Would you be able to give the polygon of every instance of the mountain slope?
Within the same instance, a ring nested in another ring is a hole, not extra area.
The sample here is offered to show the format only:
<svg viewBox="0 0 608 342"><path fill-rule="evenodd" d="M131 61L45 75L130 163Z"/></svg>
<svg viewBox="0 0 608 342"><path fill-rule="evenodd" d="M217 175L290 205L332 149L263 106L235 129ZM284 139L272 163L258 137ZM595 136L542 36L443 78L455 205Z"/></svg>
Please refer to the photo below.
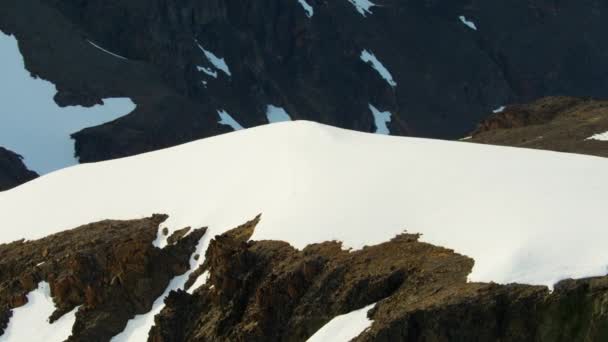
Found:
<svg viewBox="0 0 608 342"><path fill-rule="evenodd" d="M466 282L466 276L473 264L473 260L449 250L418 242L418 235L402 234L387 242L354 251L343 250L338 242L329 242L310 245L298 252L283 241L246 241L255 228L255 220L214 238L207 249L203 284L193 290L172 292L166 300L166 307L155 318L155 325L150 332L149 341L339 341L480 341L602 341L608 338L608 314L605 310L608 297L608 277L561 281L551 293L546 287L515 284L504 285Z"/></svg>
<svg viewBox="0 0 608 342"><path fill-rule="evenodd" d="M169 214L167 226L173 229L189 226L209 226L211 231L233 227L260 213L265 217L252 238L286 240L300 248L314 242L337 239L354 248L386 241L404 229L424 234L424 240L443 246L447 245L476 259L476 266L472 278L477 280L522 281L549 285L563 276L580 276L605 270L586 261L596 252L597 239L579 232L577 239L590 239L586 253L578 253L567 262L572 267L539 270L549 254L558 261L560 252L573 248L570 234L572 227L582 227L595 235L607 185L603 178L608 162L602 158L509 148L410 138L387 137L353 132L307 122L296 122L270 125L220 136L149 154L100 164L81 165L56 172L1 195L0 200L4 220L18 225L20 229L4 232L1 241L38 238L53 232L108 218L123 219L160 212ZM506 274L499 265L510 266L522 262L523 255L527 255L523 272ZM561 247L535 255L525 254L541 247L546 243ZM551 242L535 241L534 237L550 232ZM36 216L22 215L29 207L39 208ZM386 229L372 232L367 229L379 224Z"/></svg>
<svg viewBox="0 0 608 342"><path fill-rule="evenodd" d="M268 123L268 108L280 107L294 119L305 119L367 132L379 129L372 107L380 113L391 113L387 127L391 134L447 138L462 137L491 110L507 103L527 102L542 96L561 95L606 97L608 68L604 62L608 47L603 38L607 28L608 5L601 2L515 0L510 2L469 0L447 1L385 1L367 2L310 0L246 2L236 1L112 1L4 0L0 6L0 30L17 35L29 71L58 85L57 103L91 105L109 97L130 97L138 108L117 121L75 133L78 154L83 161L97 161L153 150L229 131L230 127L219 124L218 110L228 112L243 128Z"/></svg>
<svg viewBox="0 0 608 342"><path fill-rule="evenodd" d="M190 274L198 283L199 268L223 254L211 254L212 238L262 213L261 220L253 232L248 233L252 241L277 240L301 249L311 244L332 240L342 241L344 248L360 248L387 242L405 231L422 234L421 241L448 248L455 252L473 259L475 264L468 276L468 280L503 283L518 282L551 286L560 279L605 275L608 256L605 244L604 214L608 160L603 158L512 148L360 133L303 121L268 125L223 135L156 152L106 162L80 165L55 172L0 195L3 227L0 243L24 238L29 240L105 219L125 220L148 217L154 213L165 213L170 216L159 228L155 246L166 247L169 234L184 227L208 227L208 232L199 240L195 253L201 258L191 259L190 271L172 282L150 313L130 322L123 335L116 337L116 341L143 340L154 322L153 315L161 311L164 296L184 286ZM237 244L236 250L256 258L266 258L274 253L263 242L258 253ZM468 288L464 293L487 293L484 286ZM231 284L217 281L213 272L210 281L220 289ZM502 289L493 289L487 298L501 297ZM357 309L372 303L363 301L359 307L345 306L341 308ZM457 275L464 286L465 273ZM585 281L574 288L588 288ZM396 243L416 242L407 238ZM458 300L469 301L467 295Z"/></svg>

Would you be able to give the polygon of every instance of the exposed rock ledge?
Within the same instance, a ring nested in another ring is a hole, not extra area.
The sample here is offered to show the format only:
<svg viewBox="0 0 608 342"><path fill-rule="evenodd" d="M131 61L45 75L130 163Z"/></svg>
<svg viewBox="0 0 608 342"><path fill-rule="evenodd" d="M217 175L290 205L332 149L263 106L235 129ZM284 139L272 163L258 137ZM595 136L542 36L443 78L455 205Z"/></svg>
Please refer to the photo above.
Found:
<svg viewBox="0 0 608 342"><path fill-rule="evenodd" d="M205 261L189 280L188 287L204 272L209 272L207 282L190 293L183 291L171 292L161 313L155 317L155 325L149 333L149 342L185 341L304 341L335 316L378 303L369 313L373 324L354 340L361 341L608 341L608 277L561 281L551 293L546 287L515 284L503 285L466 282L475 261L451 250L421 242L418 235L404 233L387 242L355 251L344 250L339 242L323 242L298 250L283 241L250 241L258 218L216 237L210 242ZM162 250L152 246L159 225L167 216L155 215L149 218L127 221L101 221L34 241L20 241L0 246L0 328L4 330L11 314L10 309L24 305L27 293L43 280L49 282L57 309L51 318L55 319L79 305L70 341L107 341L124 328L128 319L139 313L147 312L175 275L182 274L188 269L189 259L205 229L193 230Z"/></svg>
<svg viewBox="0 0 608 342"><path fill-rule="evenodd" d="M249 241L258 219L217 237L212 241L206 254L206 261L197 272L209 271L209 280L192 294L182 291L171 293L166 301L166 307L155 319L156 326L150 332L149 341L158 342L181 341L304 341L335 316L379 302L369 314L375 323L358 337L358 341L608 341L608 277L561 281L552 293L545 287L514 284L508 285L467 283L466 278L473 266L473 260L447 249L420 242L417 235L403 234L390 241L356 251L345 251L337 241L310 245L300 251L281 241Z"/></svg>
<svg viewBox="0 0 608 342"><path fill-rule="evenodd" d="M532 148L593 155L608 157L608 141L589 139L594 135L608 132L608 101L587 98L565 97L547 97L528 104L520 104L507 106L503 111L495 113L480 123L478 127L472 134L471 142Z"/></svg>
<svg viewBox="0 0 608 342"><path fill-rule="evenodd" d="M167 215L155 215L148 218L126 221L101 221L33 241L18 241L8 244L0 244L0 336L5 330L12 314L11 310L27 303L26 295L37 287L39 282L46 281L50 284L52 297L57 309L51 316L52 322L79 305L70 341L106 341L123 330L130 318L149 311L155 299L161 295L173 277L186 272L189 268L190 257L206 228L195 230L174 244L163 249L155 248L152 243L156 237L159 224L166 219Z"/></svg>

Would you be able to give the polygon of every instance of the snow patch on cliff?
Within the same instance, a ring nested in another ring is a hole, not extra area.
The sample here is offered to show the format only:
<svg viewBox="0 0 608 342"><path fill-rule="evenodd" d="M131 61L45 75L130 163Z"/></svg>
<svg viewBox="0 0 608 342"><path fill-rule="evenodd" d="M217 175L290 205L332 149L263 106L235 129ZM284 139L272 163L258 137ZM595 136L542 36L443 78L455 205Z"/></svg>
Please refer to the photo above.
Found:
<svg viewBox="0 0 608 342"><path fill-rule="evenodd" d="M371 9L371 7L376 6L375 4L368 0L349 0L350 3L353 4L358 12L365 17L368 14L372 14Z"/></svg>
<svg viewBox="0 0 608 342"><path fill-rule="evenodd" d="M245 128L237 122L233 117L224 110L217 110L219 117L220 115L220 120L217 122L223 125L226 125L230 126L234 130L240 130Z"/></svg>
<svg viewBox="0 0 608 342"><path fill-rule="evenodd" d="M469 20L467 20L465 16L459 16L459 20L465 25L471 29L476 31L477 29L475 23Z"/></svg>
<svg viewBox="0 0 608 342"><path fill-rule="evenodd" d="M391 114L388 110L383 112L379 110L371 104L369 104L369 108L374 118L374 122L376 127L375 133L389 135L390 131L387 125L391 120Z"/></svg>
<svg viewBox="0 0 608 342"><path fill-rule="evenodd" d="M390 86L395 87L397 84L388 70L378 59L374 54L367 50L363 50L361 53L360 58L363 62L370 64L378 73Z"/></svg>
<svg viewBox="0 0 608 342"><path fill-rule="evenodd" d="M501 106L493 110L493 113L499 113L503 112L506 108L505 106Z"/></svg>
<svg viewBox="0 0 608 342"><path fill-rule="evenodd" d="M275 106L273 105L268 105L267 107L266 116L269 123L274 123L278 122L291 121L291 118L284 108Z"/></svg>
<svg viewBox="0 0 608 342"><path fill-rule="evenodd" d="M307 17L311 18L314 14L314 10L312 6L305 0L298 0L298 1L306 12Z"/></svg>
<svg viewBox="0 0 608 342"><path fill-rule="evenodd" d="M595 140L604 141L608 141L608 130L607 132L596 134L586 139L587 140Z"/></svg>

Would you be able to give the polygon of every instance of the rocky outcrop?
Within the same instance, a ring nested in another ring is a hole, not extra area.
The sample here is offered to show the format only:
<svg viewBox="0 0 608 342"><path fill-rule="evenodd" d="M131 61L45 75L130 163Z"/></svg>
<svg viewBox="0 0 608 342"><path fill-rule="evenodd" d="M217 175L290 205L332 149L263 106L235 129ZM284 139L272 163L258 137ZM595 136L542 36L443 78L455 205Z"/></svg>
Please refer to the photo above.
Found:
<svg viewBox="0 0 608 342"><path fill-rule="evenodd" d="M348 1L307 0L315 13L310 19L298 1L154 1L5 0L0 3L0 30L17 36L29 72L57 84L56 102L61 105L92 105L107 97L128 96L137 104L137 109L121 119L73 134L80 161L96 161L144 152L228 131L229 127L218 124L217 110L224 109L246 128L265 123L268 104L282 107L295 119L305 119L368 132L376 129L369 105L392 113L389 127L392 134L447 138L461 138L493 109L508 103L524 103L542 96L566 94L601 97L608 96L608 67L605 62L608 44L604 38L608 23L608 4L603 2L516 0L508 2L480 0L437 1L380 1L364 16ZM397 85L392 87L359 57L364 50L372 52L391 74ZM223 59L230 69L230 75L214 68L196 43ZM91 45L88 40L127 59L117 58ZM199 68L209 68L217 77L210 76Z"/></svg>
<svg viewBox="0 0 608 342"><path fill-rule="evenodd" d="M4 191L12 188L38 177L38 174L28 169L24 164L21 156L13 152L2 147L0 147L0 191Z"/></svg>
<svg viewBox="0 0 608 342"><path fill-rule="evenodd" d="M608 304L608 277L562 281L556 285L554 292L548 293L547 288L513 284L504 286L493 284L471 284L444 289L438 289L433 293L425 291L414 293L401 306L404 310L395 312L397 318L385 327L378 327L375 321L370 330L363 333L354 341L532 341L605 341L608 336L608 315L606 311ZM381 304L371 317L382 321L384 314L391 314L390 307Z"/></svg>
<svg viewBox="0 0 608 342"><path fill-rule="evenodd" d="M355 251L344 250L338 241L310 245L300 251L281 241L249 241L258 219L212 239L206 254L206 260L197 273L210 272L207 282L191 294L183 291L172 292L166 300L166 306L155 319L156 326L150 332L149 341L157 342L196 341L304 341L335 316L377 303L368 315L374 322L355 341L602 341L608 338L608 277L561 281L552 292L541 286L468 283L466 278L473 266L473 260L447 249L420 242L417 235L403 234L387 242Z"/></svg>
<svg viewBox="0 0 608 342"><path fill-rule="evenodd" d="M155 215L149 218L127 221L103 221L90 224L34 241L20 241L0 245L0 336L9 322L11 310L27 303L27 294L36 288L41 280L49 283L56 310L50 318L52 322L78 306L70 341L106 341L123 330L130 318L149 311L153 303L164 291L173 277L184 273L190 268L190 258L199 240L205 232L205 228L195 230L172 245L162 249L154 247L152 243L156 237L159 224L166 219L167 215Z"/></svg>
<svg viewBox="0 0 608 342"><path fill-rule="evenodd" d="M452 250L420 242L418 235L404 233L386 242L356 250L345 250L339 242L332 241L312 244L299 251L283 241L253 241L251 237L259 221L259 217L212 239L205 254L205 262L190 276L186 289L196 282L198 289L172 291L148 336L150 342L200 341L305 341L333 317L377 303L368 313L373 322L354 341L605 341L608 337L608 277L561 281L551 292L546 287L517 284L504 285L466 282L475 261ZM43 280L49 283L56 310L49 319L53 320L78 307L70 341L106 341L124 329L128 319L150 310L153 301L161 295L171 279L189 269L191 256L206 229L191 230L188 235L176 234L174 243L161 250L153 246L159 224L167 218L163 215L128 221L102 221L32 241L20 241L0 245L0 335L10 321L11 309L27 304L27 294ZM202 285L196 280L200 275L206 278Z"/></svg>
<svg viewBox="0 0 608 342"><path fill-rule="evenodd" d="M533 148L594 155L608 158L608 141L589 139L594 135L608 132L608 101L598 100L587 98L561 97L546 97L528 104L509 105L503 111L492 115L487 119L481 122L469 141L481 143Z"/></svg>

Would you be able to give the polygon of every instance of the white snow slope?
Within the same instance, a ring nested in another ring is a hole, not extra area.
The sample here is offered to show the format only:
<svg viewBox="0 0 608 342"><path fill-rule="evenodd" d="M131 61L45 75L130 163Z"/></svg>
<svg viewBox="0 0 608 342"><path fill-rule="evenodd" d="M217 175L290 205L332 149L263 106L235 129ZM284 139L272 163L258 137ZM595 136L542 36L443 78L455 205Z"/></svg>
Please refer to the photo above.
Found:
<svg viewBox="0 0 608 342"><path fill-rule="evenodd" d="M608 255L605 210L608 199L608 159L581 155L414 138L396 137L350 131L304 121L291 121L256 127L206 139L159 151L101 163L79 165L55 172L0 194L1 244L22 238L33 239L102 219L134 219L161 212L171 215L165 224L171 229L208 226L210 231L199 244L201 256L211 237L245 222L262 212L262 219L252 238L286 240L299 249L311 243L335 239L343 241L346 248L357 248L386 241L405 230L423 235L421 240L453 249L475 259L471 281L517 282L550 285L563 278L603 275L607 273ZM147 325L139 335L147 336Z"/></svg>

